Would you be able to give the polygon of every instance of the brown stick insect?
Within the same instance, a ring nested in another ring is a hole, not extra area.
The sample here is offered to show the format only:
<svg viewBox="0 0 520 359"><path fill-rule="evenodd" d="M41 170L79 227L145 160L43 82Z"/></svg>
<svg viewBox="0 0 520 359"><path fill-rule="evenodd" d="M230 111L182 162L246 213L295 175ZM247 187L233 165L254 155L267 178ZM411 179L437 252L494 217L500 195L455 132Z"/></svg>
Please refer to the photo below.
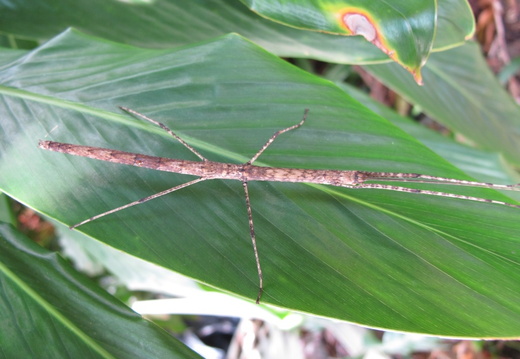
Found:
<svg viewBox="0 0 520 359"><path fill-rule="evenodd" d="M286 168L262 167L252 165L280 134L296 129L303 125L307 117L309 110L305 110L303 118L299 123L274 133L264 145L250 160L243 164L237 164L214 162L207 159L165 125L129 108L119 107L124 111L146 120L158 126L167 132L198 157L202 161L193 161L150 156L109 149L47 141L39 141L39 147L47 150L96 159L105 161L194 176L199 178L185 183L94 216L69 227L73 229L107 215L124 209L162 196L205 180L215 179L236 180L241 181L244 189L250 233L258 273L259 289L255 303L259 303L263 292L263 276L255 234L252 211L248 189L248 181L268 181L313 183L357 189L377 189L430 195L497 204L511 207L520 208L520 205L495 200L436 191L416 189L387 184L373 183L366 183L376 181L407 182L452 185L490 188L500 190L520 190L520 184L510 185L502 185L426 175L417 173L375 172L352 170L321 170Z"/></svg>

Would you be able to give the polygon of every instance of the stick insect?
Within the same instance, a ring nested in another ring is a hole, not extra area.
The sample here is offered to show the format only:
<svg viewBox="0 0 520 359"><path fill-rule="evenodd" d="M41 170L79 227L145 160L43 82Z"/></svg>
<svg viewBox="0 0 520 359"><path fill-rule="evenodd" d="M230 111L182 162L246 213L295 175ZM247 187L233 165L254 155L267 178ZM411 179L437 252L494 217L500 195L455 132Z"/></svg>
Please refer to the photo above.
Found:
<svg viewBox="0 0 520 359"><path fill-rule="evenodd" d="M71 226L73 229L113 213L154 199L206 180L215 179L237 180L242 182L245 196L251 241L255 258L259 284L256 302L258 304L263 293L263 275L257 245L248 186L248 181L261 181L296 182L312 183L358 189L374 189L423 194L497 204L511 207L520 208L520 205L513 204L501 201L437 191L418 189L378 183L366 183L376 181L407 182L466 186L490 188L500 190L520 190L520 184L510 185L502 185L426 175L415 173L383 172L375 172L352 170L319 170L288 168L260 167L253 164L278 136L284 133L301 127L306 120L309 110L305 110L303 118L299 123L274 133L255 155L250 160L243 164L235 164L215 162L209 160L192 147L165 125L129 108L119 107L124 111L157 125L173 137L201 160L193 161L150 156L103 148L77 145L50 141L39 141L39 147L46 150L111 162L188 175L196 176L198 178L94 216Z"/></svg>

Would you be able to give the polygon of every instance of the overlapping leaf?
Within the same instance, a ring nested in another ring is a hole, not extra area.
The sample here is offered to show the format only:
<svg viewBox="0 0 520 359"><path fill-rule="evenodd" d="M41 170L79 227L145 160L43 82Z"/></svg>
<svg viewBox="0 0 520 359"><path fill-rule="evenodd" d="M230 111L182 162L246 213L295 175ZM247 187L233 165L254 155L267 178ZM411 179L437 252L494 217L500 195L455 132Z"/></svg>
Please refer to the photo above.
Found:
<svg viewBox="0 0 520 359"><path fill-rule="evenodd" d="M503 184L520 182L520 175L514 171L514 167L503 161L501 155L495 152L479 149L456 142L411 120L401 116L382 104L372 99L366 94L348 85L340 85L347 93L378 114L387 119L400 128L420 141L442 157L479 181L491 183L499 183ZM509 192L508 195L520 201L520 192Z"/></svg>
<svg viewBox="0 0 520 359"><path fill-rule="evenodd" d="M413 74L417 82L421 82L420 68L426 61L432 47L435 31L437 14L436 1L432 0L419 2L397 1L387 2L378 0L370 1L351 0L347 1L328 0L324 1L307 0L303 1L289 0L282 1L274 0L243 0L251 9L268 18L294 27L337 34L350 35L360 35L377 47Z"/></svg>
<svg viewBox="0 0 520 359"><path fill-rule="evenodd" d="M372 65L365 67L371 72L411 102L419 105L428 114L454 131L462 134L478 147L500 153L510 162L516 166L520 165L520 108L501 86L489 69L483 57L477 44L470 42L464 46L434 54L424 70L426 82L424 86L420 87L413 83L400 68L391 64Z"/></svg>
<svg viewBox="0 0 520 359"><path fill-rule="evenodd" d="M387 61L389 57L359 36L345 37L296 29L264 19L251 11L238 0L217 0L187 1L171 0L144 2L107 2L103 0L80 1L62 0L48 0L44 2L31 2L28 7L26 0L0 1L0 31L18 36L45 40L70 26L80 29L85 32L117 41L147 47L162 48L188 44L232 32L239 33L281 56L313 58L333 62L362 64ZM357 7L365 7L377 18L385 20L386 33L391 45L401 48L399 55L407 66L418 66L428 54L432 39L434 4L433 0L423 2L392 2L392 8L380 2L357 1ZM453 47L473 34L473 17L466 0L439 0L434 49ZM314 30L337 31L344 34L345 30L334 16L346 6L330 2L320 1L313 9L312 4L299 6L295 14L310 13L325 19L323 23L316 24ZM286 13L295 9L276 9L270 12L271 17L290 16ZM294 19L296 27L310 28L315 21L302 22L303 17ZM380 4L390 11L378 11ZM411 11L417 7L424 10L416 13ZM400 37L404 44L395 45ZM392 17L400 22L394 24Z"/></svg>
<svg viewBox="0 0 520 359"><path fill-rule="evenodd" d="M150 322L142 318L75 270L56 254L51 253L39 246L7 224L0 224L0 282L2 286L0 305L2 316L0 323L0 341L2 345L2 355L8 358L23 357L61 358L66 357L97 358L141 358L146 357L201 358L168 334Z"/></svg>

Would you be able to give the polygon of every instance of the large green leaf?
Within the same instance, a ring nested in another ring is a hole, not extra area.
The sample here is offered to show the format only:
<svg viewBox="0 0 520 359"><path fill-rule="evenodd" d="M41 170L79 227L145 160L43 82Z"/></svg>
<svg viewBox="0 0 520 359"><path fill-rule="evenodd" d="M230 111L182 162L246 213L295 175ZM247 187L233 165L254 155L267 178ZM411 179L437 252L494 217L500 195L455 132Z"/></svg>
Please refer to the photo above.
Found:
<svg viewBox="0 0 520 359"><path fill-rule="evenodd" d="M1 126L0 188L9 195L68 226L93 215L189 180L186 176L164 173L38 150L38 138L186 159L197 159L163 131L117 110L116 105L128 106L167 124L211 160L245 163L275 131L299 122L304 108L312 109L304 127L282 135L260 158L258 164L290 167L415 172L459 178L468 177L405 133L358 103L330 82L305 73L236 35L177 50L146 50L116 45L67 32L11 64L4 64L0 72ZM256 182L249 185L265 284L263 302L371 326L434 334L475 337L518 337L520 277L516 252L518 248L519 212L513 208L438 197L371 190L360 190L298 184ZM254 300L257 292L257 274L250 242L242 184L230 181L208 181L79 227L82 232L117 249L187 275L207 284ZM508 200L503 196L490 190L454 188L459 193Z"/></svg>
<svg viewBox="0 0 520 359"><path fill-rule="evenodd" d="M421 76L420 69L426 61L432 46L435 32L437 13L436 0L430 0L418 2L400 1L385 2L378 0L367 1L359 0L282 0L241 0L253 10L263 16L294 27L343 35L360 35L373 44L413 74L416 81L421 82Z"/></svg>
<svg viewBox="0 0 520 359"><path fill-rule="evenodd" d="M121 42L140 46L161 48L188 44L232 32L240 33L280 56L315 58L330 62L351 63L360 64L387 61L387 56L360 36L346 37L291 28L262 18L251 11L238 0L209 0L187 1L172 0L133 2L97 0L54 0L36 1L24 0L4 1L0 0L0 30L5 33L10 33L20 36L45 40L70 26L76 27L84 32ZM459 44L473 33L473 16L465 0L438 0L438 20L434 48L445 48ZM433 3L427 0L422 6Z"/></svg>
<svg viewBox="0 0 520 359"><path fill-rule="evenodd" d="M0 309L2 313L0 324L0 341L2 356L6 358L143 358L147 357L160 358L201 358L157 326L141 317L76 271L61 257L42 248L15 230L10 225L0 224Z"/></svg>
<svg viewBox="0 0 520 359"><path fill-rule="evenodd" d="M424 68L425 85L420 87L406 77L406 73L397 66L390 64L373 65L365 67L387 85L391 87L411 102L420 105L422 109L435 119L454 131L463 135L478 147L500 153L516 166L520 165L520 108L509 95L500 85L490 70L481 54L479 46L469 41L466 45L443 52L432 55L429 62Z"/></svg>

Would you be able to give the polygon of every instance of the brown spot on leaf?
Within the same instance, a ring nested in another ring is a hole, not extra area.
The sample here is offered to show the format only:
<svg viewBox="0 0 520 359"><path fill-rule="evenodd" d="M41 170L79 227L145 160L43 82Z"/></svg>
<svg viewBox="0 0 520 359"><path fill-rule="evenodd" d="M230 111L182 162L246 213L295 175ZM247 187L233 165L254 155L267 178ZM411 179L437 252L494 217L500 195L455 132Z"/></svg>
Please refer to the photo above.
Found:
<svg viewBox="0 0 520 359"><path fill-rule="evenodd" d="M361 14L351 13L346 13L343 17L343 22L353 35L361 35L365 37L369 42L373 42L377 37L377 30L367 17Z"/></svg>
<svg viewBox="0 0 520 359"><path fill-rule="evenodd" d="M351 10L344 12L341 17L343 24L352 35L361 35L368 41L372 43L394 60L396 60L395 55L395 51L390 49L386 44L377 27L374 21L366 14L361 13L357 10L356 12Z"/></svg>
<svg viewBox="0 0 520 359"><path fill-rule="evenodd" d="M422 79L420 69L414 69L404 65L399 60L395 50L389 48L387 43L379 30L376 22L367 14L358 9L350 8L339 13L342 25L353 35L359 35L364 37L368 41L375 45L392 59L405 67L413 76L416 81L420 86L422 83Z"/></svg>

